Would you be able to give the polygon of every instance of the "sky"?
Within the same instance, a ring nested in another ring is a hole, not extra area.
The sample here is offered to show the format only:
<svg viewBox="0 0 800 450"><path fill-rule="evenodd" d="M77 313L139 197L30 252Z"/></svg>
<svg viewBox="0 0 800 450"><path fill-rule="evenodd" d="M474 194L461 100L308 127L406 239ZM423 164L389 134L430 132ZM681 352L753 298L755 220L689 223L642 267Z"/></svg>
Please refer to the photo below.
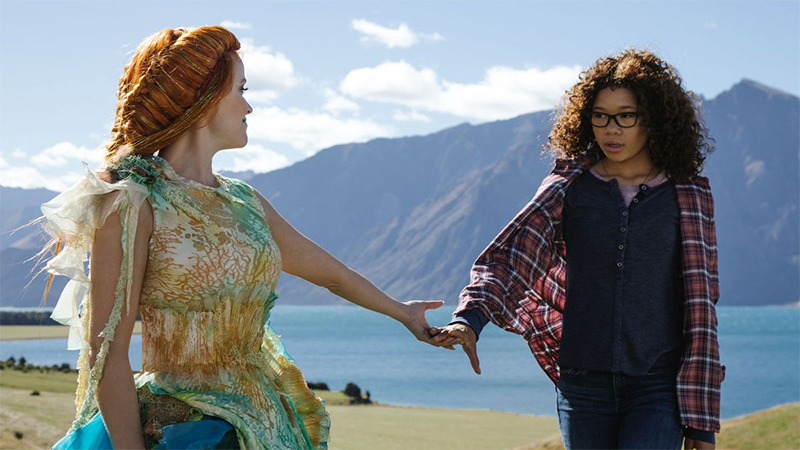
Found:
<svg viewBox="0 0 800 450"><path fill-rule="evenodd" d="M219 24L226 26L240 38L249 90L245 95L255 111L248 117L249 142L246 148L221 151L214 158L214 170L269 172L302 160L331 145L431 133L466 122L477 124L553 108L564 93L596 59L631 47L650 49L677 68L687 88L710 100L745 78L800 96L800 2L796 1L423 1L214 1L0 1L0 186L63 190L82 177L85 162L92 169L100 167L113 120L116 88L123 68L142 39L164 28Z"/></svg>

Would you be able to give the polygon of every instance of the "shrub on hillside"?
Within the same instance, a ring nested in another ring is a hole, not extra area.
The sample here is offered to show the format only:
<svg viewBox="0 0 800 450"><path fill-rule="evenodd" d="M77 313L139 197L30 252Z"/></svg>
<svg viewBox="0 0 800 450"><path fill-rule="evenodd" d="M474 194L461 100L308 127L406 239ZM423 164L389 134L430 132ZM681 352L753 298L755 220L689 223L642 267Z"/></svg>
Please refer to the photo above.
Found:
<svg viewBox="0 0 800 450"><path fill-rule="evenodd" d="M319 383L311 382L307 382L307 386L311 389L313 390L328 391L330 390L327 384L323 382L317 382Z"/></svg>
<svg viewBox="0 0 800 450"><path fill-rule="evenodd" d="M344 389L343 393L350 398L350 404L370 404L372 403L369 392L368 390L367 392L366 398L362 397L361 390L358 386L353 383L348 383Z"/></svg>

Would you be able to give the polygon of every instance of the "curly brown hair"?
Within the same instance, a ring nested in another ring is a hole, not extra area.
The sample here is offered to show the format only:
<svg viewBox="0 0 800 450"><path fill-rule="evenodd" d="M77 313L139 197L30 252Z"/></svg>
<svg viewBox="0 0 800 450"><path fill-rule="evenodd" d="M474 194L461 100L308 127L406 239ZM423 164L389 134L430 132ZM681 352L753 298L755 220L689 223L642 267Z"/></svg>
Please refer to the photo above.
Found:
<svg viewBox="0 0 800 450"><path fill-rule="evenodd" d="M571 158L588 153L598 153L601 158L603 153L595 141L589 117L598 92L607 87L622 87L630 89L637 99L641 123L648 135L647 149L654 164L665 171L668 176L677 181L686 181L700 174L707 154L714 150L714 143L701 119L700 100L694 93L683 88L681 79L676 69L649 51L629 49L617 55L598 59L594 65L580 75L580 80L564 96L561 104L554 112L555 123L544 148L559 157Z"/></svg>

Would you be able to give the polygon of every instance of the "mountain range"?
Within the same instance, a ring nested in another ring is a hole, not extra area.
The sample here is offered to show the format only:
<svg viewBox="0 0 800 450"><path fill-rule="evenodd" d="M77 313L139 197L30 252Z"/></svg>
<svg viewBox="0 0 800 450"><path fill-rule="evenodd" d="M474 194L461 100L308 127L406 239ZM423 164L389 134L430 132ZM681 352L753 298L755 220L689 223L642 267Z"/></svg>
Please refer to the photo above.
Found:
<svg viewBox="0 0 800 450"><path fill-rule="evenodd" d="M386 139L331 147L289 167L263 174L241 174L296 228L398 299L443 299L452 305L469 278L469 268L480 252L531 198L554 161L541 150L552 125L550 110L479 125L463 124L428 135ZM800 98L744 79L730 89L703 103L703 117L717 146L706 161L704 174L709 177L714 192L720 261L721 305L759 305L796 304L800 298L800 225L798 218L800 191ZM39 205L56 194L45 190L24 190L3 187L0 191L0 212L2 265L0 272L0 303L4 306L37 306L43 287L43 276L25 292L32 264L24 262L43 244L33 227L9 236L9 231L37 217ZM295 304L345 303L325 290L284 273L278 289L283 302ZM53 287L55 293L64 285L62 280Z"/></svg>

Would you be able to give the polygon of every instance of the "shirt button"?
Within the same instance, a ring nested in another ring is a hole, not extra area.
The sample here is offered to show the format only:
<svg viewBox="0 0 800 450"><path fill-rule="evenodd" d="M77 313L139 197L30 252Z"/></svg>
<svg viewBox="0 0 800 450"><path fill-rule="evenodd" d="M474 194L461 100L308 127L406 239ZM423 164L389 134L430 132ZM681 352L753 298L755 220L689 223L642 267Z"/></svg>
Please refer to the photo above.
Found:
<svg viewBox="0 0 800 450"><path fill-rule="evenodd" d="M643 184L642 186L641 184L641 189L642 191L646 191L648 188L648 186Z"/></svg>
<svg viewBox="0 0 800 450"><path fill-rule="evenodd" d="M638 203L639 202L638 198L634 198L633 201L634 203Z"/></svg>
<svg viewBox="0 0 800 450"><path fill-rule="evenodd" d="M628 214L627 210L626 212L625 210L622 214L623 216L627 216Z"/></svg>
<svg viewBox="0 0 800 450"><path fill-rule="evenodd" d="M625 232L626 230L626 228L625 227L621 227L620 230L621 232Z"/></svg>
<svg viewBox="0 0 800 450"><path fill-rule="evenodd" d="M621 244L617 247L621 250L624 249L624 245Z"/></svg>
<svg viewBox="0 0 800 450"><path fill-rule="evenodd" d="M617 267L622 267L623 265L623 263L621 262L617 262Z"/></svg>

